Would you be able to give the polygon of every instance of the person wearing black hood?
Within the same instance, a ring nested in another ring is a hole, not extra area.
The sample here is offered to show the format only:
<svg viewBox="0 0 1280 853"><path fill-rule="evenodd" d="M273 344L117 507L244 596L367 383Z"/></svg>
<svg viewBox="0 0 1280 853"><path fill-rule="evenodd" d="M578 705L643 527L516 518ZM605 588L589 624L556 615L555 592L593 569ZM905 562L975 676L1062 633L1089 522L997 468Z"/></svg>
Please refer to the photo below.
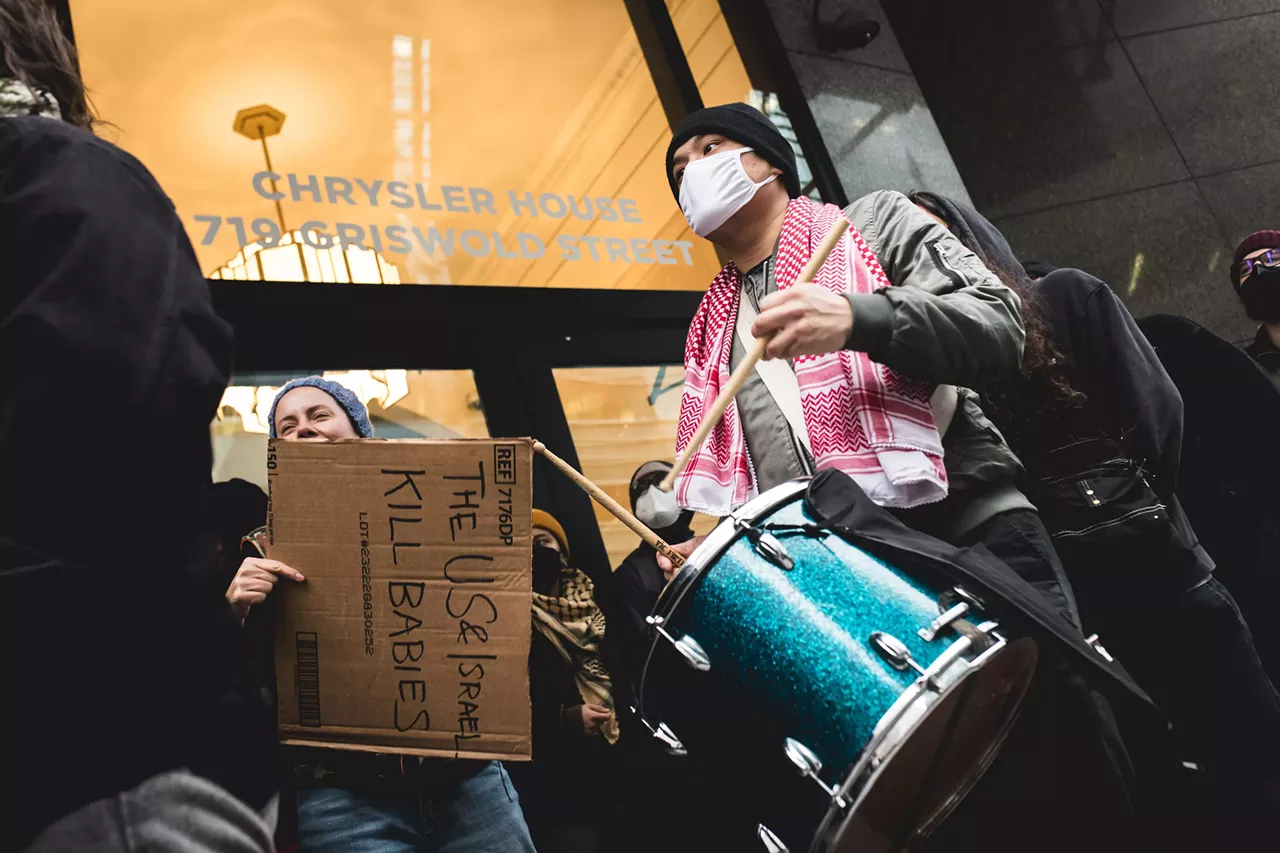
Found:
<svg viewBox="0 0 1280 853"><path fill-rule="evenodd" d="M1272 602L1280 599L1280 494L1280 444L1276 440L1276 425L1280 423L1280 383L1268 368L1276 366L1275 356L1268 356L1278 326L1262 324L1251 344L1244 349L1184 316L1154 313L1136 321L1182 398L1183 430L1176 494L1204 549L1215 558L1214 578L1231 592L1250 627L1254 646L1273 685L1280 685L1280 620L1274 619ZM1268 252L1248 247L1253 238L1240 245L1230 276L1249 313L1262 315L1268 296L1254 287L1242 289L1236 272ZM1043 278L1058 268L1046 262L1027 260L1021 264L1033 281ZM1275 241L1265 231L1262 245Z"/></svg>
<svg viewBox="0 0 1280 853"><path fill-rule="evenodd" d="M1214 808L1188 809L1189 826L1210 839L1257 837L1280 810L1280 698L1261 665L1248 628L1230 594L1212 575L1214 563L1199 543L1176 495L1182 436L1182 399L1156 354L1116 295L1105 283L1076 269L1053 269L1031 284L1004 237L972 207L923 191L911 199L937 217L1022 297L1028 341L1020 377L981 389L985 408L1027 468L1023 486L1049 529L1077 597L1085 632L1094 632L1152 695L1173 723L1178 750L1206 767Z"/></svg>
<svg viewBox="0 0 1280 853"><path fill-rule="evenodd" d="M1245 349L1280 385L1280 230L1262 230L1249 236L1237 247L1231 270L1231 278L1236 291L1250 318L1260 323L1254 340Z"/></svg>
<svg viewBox="0 0 1280 853"><path fill-rule="evenodd" d="M613 627L617 635L610 641L620 653L626 674L632 684L637 683L648 651L646 621L666 583L655 549L642 541L616 568L613 576L617 615ZM668 544L676 545L692 539L694 534L690 526L694 515L691 511L681 510L674 523L662 517L660 508L642 506L641 501L651 487L656 487L671 469L673 464L665 461L649 461L638 467L630 480L629 495L633 513Z"/></svg>
<svg viewBox="0 0 1280 853"><path fill-rule="evenodd" d="M622 835L619 849L627 853L662 849L677 853L729 848L755 843L755 837L731 838L715 820L687 821L679 833L671 833L667 825L653 820L650 796L657 787L672 799L700 803L705 815L716 814L731 806L716 779L708 779L699 767L691 766L687 756L669 754L663 743L653 738L638 715L629 710L639 704L636 695L654 636L646 621L667 583L655 550L643 541L618 564L613 574L614 605L606 641L616 666L614 684L622 720L620 751L625 771L619 774ZM670 462L655 459L638 466L629 483L631 512L665 541L675 546L693 539L692 512L678 509L673 522L670 509L656 503L654 490L673 466Z"/></svg>

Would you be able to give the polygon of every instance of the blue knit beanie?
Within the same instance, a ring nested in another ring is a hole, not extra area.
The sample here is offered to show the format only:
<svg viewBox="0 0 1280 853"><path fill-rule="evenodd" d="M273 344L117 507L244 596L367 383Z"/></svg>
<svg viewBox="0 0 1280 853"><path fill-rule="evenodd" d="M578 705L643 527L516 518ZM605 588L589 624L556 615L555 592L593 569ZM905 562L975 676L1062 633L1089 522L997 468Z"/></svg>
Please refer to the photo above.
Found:
<svg viewBox="0 0 1280 853"><path fill-rule="evenodd" d="M360 438L372 438L373 430L366 407L353 392L344 386L319 376L309 376L292 380L283 386L273 401L269 416L269 434L271 438L277 437L276 428L276 408L280 400L290 391L298 387L307 386L318 388L333 398L345 412Z"/></svg>

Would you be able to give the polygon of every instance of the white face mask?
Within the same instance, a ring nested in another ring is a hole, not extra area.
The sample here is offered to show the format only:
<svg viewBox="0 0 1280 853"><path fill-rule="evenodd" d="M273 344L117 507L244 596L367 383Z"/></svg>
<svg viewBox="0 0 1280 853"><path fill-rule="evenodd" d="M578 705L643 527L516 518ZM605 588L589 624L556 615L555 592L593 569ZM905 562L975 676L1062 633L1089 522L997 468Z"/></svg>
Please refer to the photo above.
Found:
<svg viewBox="0 0 1280 853"><path fill-rule="evenodd" d="M635 507L635 515L643 523L652 529L664 528L675 524L680 518L682 511L672 492L665 492L651 485L637 499Z"/></svg>
<svg viewBox="0 0 1280 853"><path fill-rule="evenodd" d="M754 149L742 148L711 155L691 162L684 169L679 195L681 209L695 234L705 238L717 229L747 204L762 187L778 177L774 175L759 183L753 182L741 162L742 155Z"/></svg>

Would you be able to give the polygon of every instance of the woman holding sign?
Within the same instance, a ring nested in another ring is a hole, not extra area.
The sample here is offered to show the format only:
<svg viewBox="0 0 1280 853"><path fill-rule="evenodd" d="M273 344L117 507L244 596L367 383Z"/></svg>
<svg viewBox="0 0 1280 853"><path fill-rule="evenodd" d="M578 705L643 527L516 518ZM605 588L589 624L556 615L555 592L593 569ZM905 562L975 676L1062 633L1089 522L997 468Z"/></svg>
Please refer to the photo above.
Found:
<svg viewBox="0 0 1280 853"><path fill-rule="evenodd" d="M532 852L534 848L513 786L501 762L415 758L290 746L298 791L298 848L303 853L386 853L419 851L429 839L435 849L487 853ZM290 441L323 441L372 437L373 432L366 407L349 389L319 376L291 380L276 397L269 418L269 436ZM303 573L276 560L246 558L227 592L227 598L242 619L269 596L282 577L289 582L306 582Z"/></svg>

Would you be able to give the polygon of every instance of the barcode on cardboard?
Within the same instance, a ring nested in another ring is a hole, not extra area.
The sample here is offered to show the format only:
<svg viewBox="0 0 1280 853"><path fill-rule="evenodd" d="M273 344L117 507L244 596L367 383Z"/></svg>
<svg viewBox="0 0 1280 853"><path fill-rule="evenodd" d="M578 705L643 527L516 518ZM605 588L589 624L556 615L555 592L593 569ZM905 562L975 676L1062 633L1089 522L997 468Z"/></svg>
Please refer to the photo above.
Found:
<svg viewBox="0 0 1280 853"><path fill-rule="evenodd" d="M516 485L516 444L495 444L494 449L494 485Z"/></svg>
<svg viewBox="0 0 1280 853"><path fill-rule="evenodd" d="M315 632L296 632L296 643L297 690L300 725L306 727L321 727L321 722L319 682L318 637Z"/></svg>

